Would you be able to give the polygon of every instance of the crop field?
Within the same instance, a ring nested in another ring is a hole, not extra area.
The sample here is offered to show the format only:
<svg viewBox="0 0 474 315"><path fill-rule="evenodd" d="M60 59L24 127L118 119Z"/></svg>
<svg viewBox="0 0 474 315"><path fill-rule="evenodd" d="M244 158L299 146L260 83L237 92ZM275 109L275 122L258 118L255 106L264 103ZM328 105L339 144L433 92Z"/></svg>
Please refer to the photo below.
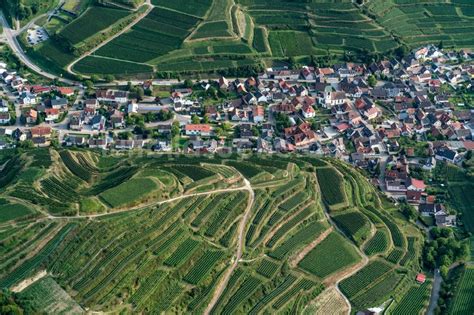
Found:
<svg viewBox="0 0 474 315"><path fill-rule="evenodd" d="M100 196L104 201L112 207L116 207L131 203L141 198L154 191L157 187L156 183L152 180L148 178L136 178L104 192Z"/></svg>
<svg viewBox="0 0 474 315"><path fill-rule="evenodd" d="M21 204L15 203L11 203L4 199L0 199L0 224L12 220L17 220L30 217L34 215L34 212L29 208Z"/></svg>
<svg viewBox="0 0 474 315"><path fill-rule="evenodd" d="M366 240L370 233L370 225L369 221L362 213L355 211L351 212L347 212L333 216L333 219L343 232L357 244L361 244Z"/></svg>
<svg viewBox="0 0 474 315"><path fill-rule="evenodd" d="M316 172L318 178L319 184L323 199L329 206L339 207L341 205L345 205L346 201L346 197L345 190L343 186L343 180L341 176L334 168L330 167L323 168L318 168Z"/></svg>
<svg viewBox="0 0 474 315"><path fill-rule="evenodd" d="M472 3L466 2L440 1L420 3L415 1L381 0L370 1L358 6L347 0L324 0L288 3L283 0L238 0L234 3L227 0L200 0L196 1L176 0L152 0L153 11L128 31L99 49L94 55L110 58L110 62L90 55L75 65L74 71L81 74L94 74L94 65L98 74L111 74L123 77L133 77L154 72L199 72L212 73L224 69L241 69L247 66L262 66L265 62L273 60L285 60L290 57L303 60L308 56L325 57L332 53L339 62L347 51L357 55L367 52L384 55L403 45L414 48L426 44L438 44L441 40L446 47L474 48L474 41L467 35L474 31ZM74 1L66 1L65 8L80 15L74 19L62 12L71 22L67 23L55 18L45 26L61 40L49 40L27 52L41 66L63 74L66 66L76 58L75 50L87 42L96 46L109 35L105 34L113 24L117 31L133 21L131 8L145 9L144 1L119 1L117 6L102 6L91 3L78 3ZM70 49L63 47L64 42L69 43ZM236 42L241 42L240 46L232 45Z"/></svg>
<svg viewBox="0 0 474 315"><path fill-rule="evenodd" d="M365 267L359 271L354 275L344 280L340 284L340 289L346 296L350 298L357 294L364 289L369 285L376 281L388 272L392 270L393 267L389 264L378 260L374 260Z"/></svg>
<svg viewBox="0 0 474 315"><path fill-rule="evenodd" d="M348 244L344 242L342 237L337 232L332 232L306 256L301 261L299 264L300 267L321 278L326 277L340 270L357 263L360 259L360 257L354 249Z"/></svg>
<svg viewBox="0 0 474 315"><path fill-rule="evenodd" d="M385 229L380 229L378 230L377 230L373 237L365 244L364 250L365 254L369 255L370 256L376 254L382 253L386 251L389 245L389 238L388 234Z"/></svg>
<svg viewBox="0 0 474 315"><path fill-rule="evenodd" d="M412 286L395 306L390 309L389 314L399 315L408 314L420 314L423 310L428 305L430 293L431 284L430 280L424 283L425 284Z"/></svg>
<svg viewBox="0 0 474 315"><path fill-rule="evenodd" d="M34 311L40 313L44 312L57 314L62 313L73 313L77 314L84 311L51 277L46 277L34 283L25 290L21 292L21 298L29 300Z"/></svg>
<svg viewBox="0 0 474 315"><path fill-rule="evenodd" d="M89 8L86 12L69 24L58 34L63 38L71 42L71 44L75 45L109 27L119 20L127 16L129 12L125 10L115 9L97 6L94 6Z"/></svg>
<svg viewBox="0 0 474 315"><path fill-rule="evenodd" d="M402 266L388 262L389 229L382 222L396 220L376 202L370 203L374 211L365 211L366 196L356 196L370 187L354 186L348 182L356 173L337 178L339 187L346 187L353 200L359 200L353 208L330 213L334 220L329 220L323 212L317 177L312 168L313 162L334 175L336 162L330 159L324 161L307 159L250 156L242 160L181 156L158 156L148 159L122 154L110 156L83 149L67 150L22 150L1 159L11 167L7 173L0 173L4 189L0 190L0 209L9 203L17 203L31 210L31 214L0 222L0 289L12 289L24 280L46 270L47 276L27 287L20 295L31 301L31 307L38 313L76 313L88 310L96 312L183 313L201 314L210 307L212 314L305 313L314 300L327 288L332 287L344 275L353 272L352 276L340 282L340 288L356 308L371 307L383 301L395 291L401 298L414 284L403 281L415 266L410 262L420 255L419 237L409 234L401 227L398 231L415 255L408 257L403 250L397 259L408 261ZM379 233L365 243L351 242L352 237L363 240L362 230L369 229L369 224L374 224ZM355 245L370 248L374 254L364 268ZM249 189L241 180L246 177L251 179ZM216 289L228 280L221 293ZM384 220L373 220L383 214Z"/></svg>
<svg viewBox="0 0 474 315"><path fill-rule="evenodd" d="M474 289L474 268L471 266L466 268L461 278L456 294L453 304L452 311L449 313L458 315L465 314L471 314L474 310L474 298L472 293Z"/></svg>
<svg viewBox="0 0 474 315"><path fill-rule="evenodd" d="M185 38L197 24L199 19L186 14L159 7L155 7L149 14L132 28L132 30L120 36L101 48L95 53L98 55L123 60L137 62L146 62L179 48Z"/></svg>

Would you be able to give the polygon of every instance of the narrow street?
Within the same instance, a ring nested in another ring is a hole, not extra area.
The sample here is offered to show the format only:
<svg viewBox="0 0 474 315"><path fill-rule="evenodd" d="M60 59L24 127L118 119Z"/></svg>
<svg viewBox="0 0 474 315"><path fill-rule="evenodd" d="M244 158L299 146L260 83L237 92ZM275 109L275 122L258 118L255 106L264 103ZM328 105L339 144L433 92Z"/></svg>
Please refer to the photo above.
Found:
<svg viewBox="0 0 474 315"><path fill-rule="evenodd" d="M442 280L442 278L440 274L439 269L436 269L434 273L434 279L431 293L430 302L427 310L426 315L434 315L434 312L437 306L438 301L439 297L439 293L441 288Z"/></svg>

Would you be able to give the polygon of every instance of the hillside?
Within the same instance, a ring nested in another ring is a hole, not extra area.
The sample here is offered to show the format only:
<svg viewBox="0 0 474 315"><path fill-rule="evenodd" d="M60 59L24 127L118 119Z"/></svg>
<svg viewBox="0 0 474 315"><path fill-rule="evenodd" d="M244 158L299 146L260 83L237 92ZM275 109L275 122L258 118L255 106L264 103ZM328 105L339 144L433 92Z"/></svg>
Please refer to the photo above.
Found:
<svg viewBox="0 0 474 315"><path fill-rule="evenodd" d="M391 307L412 311L424 309L430 282L420 287L413 279L419 270L420 246L423 238L419 231L398 216L395 206L382 198L360 173L342 162L304 157L285 158L248 156L244 160L234 158L169 156L165 155L134 157L123 155L108 156L85 150L35 150L27 152L10 152L1 158L1 165L7 165L0 173L0 267L0 287L12 289L19 301L28 300L28 306L33 312L74 310L194 313L252 313L297 312L321 306L343 310L348 308L336 287L349 299L353 311L380 305L392 297ZM412 292L417 292L418 303L411 303ZM32 285L23 281L32 277L37 281Z"/></svg>
<svg viewBox="0 0 474 315"><path fill-rule="evenodd" d="M283 62L304 63L318 62L325 63L336 62L344 56L350 59L366 61L371 58L392 53L400 46L412 48L429 43L438 44L442 42L445 47L466 48L474 47L472 36L465 36L474 30L474 2L467 0L447 0L425 1L399 0L373 0L359 6L348 0L310 0L300 1L278 0L225 0L219 1L207 0L195 1L191 4L183 0L152 0L149 7L145 2L138 10L129 10L118 1L112 4L108 1L99 2L107 8L95 6L88 10L78 10L78 18L54 20L45 25L53 39L28 50L31 57L58 72L64 71L72 62L71 72L86 75L94 74L124 76L149 75L153 72L193 73L198 72L220 72L232 75L260 70L264 66L269 66ZM109 20L108 28L98 22ZM91 55L85 54L102 43Z"/></svg>

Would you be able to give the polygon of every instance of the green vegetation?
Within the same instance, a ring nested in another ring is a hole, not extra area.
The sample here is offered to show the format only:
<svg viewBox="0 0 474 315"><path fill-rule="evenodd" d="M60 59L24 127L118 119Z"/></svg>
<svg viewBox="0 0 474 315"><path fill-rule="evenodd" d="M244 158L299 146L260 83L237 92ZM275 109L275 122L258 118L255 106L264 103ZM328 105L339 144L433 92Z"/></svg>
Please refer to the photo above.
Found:
<svg viewBox="0 0 474 315"><path fill-rule="evenodd" d="M318 168L316 172L318 179L323 199L328 205L334 209L341 207L346 205L346 201L345 189L344 189L342 176L332 167L327 167L323 168Z"/></svg>
<svg viewBox="0 0 474 315"><path fill-rule="evenodd" d="M22 204L15 203L11 203L4 199L0 199L0 224L12 220L18 220L33 217L34 213L31 209Z"/></svg>
<svg viewBox="0 0 474 315"><path fill-rule="evenodd" d="M366 240L370 233L370 224L368 219L360 212L353 211L343 213L333 216L334 221L347 236L353 240L356 244L360 245Z"/></svg>
<svg viewBox="0 0 474 315"><path fill-rule="evenodd" d="M64 39L69 41L73 46L100 32L109 27L120 19L125 17L129 14L126 10L122 10L96 6L94 6L89 8L86 12L69 24L60 32L59 36Z"/></svg>
<svg viewBox="0 0 474 315"><path fill-rule="evenodd" d="M386 251L389 245L389 240L388 233L384 230L380 229L382 230L377 230L373 237L365 244L364 250L365 254L369 255L370 256L375 254L382 253Z"/></svg>
<svg viewBox="0 0 474 315"><path fill-rule="evenodd" d="M152 192L157 189L157 184L152 180L148 178L134 178L129 181L122 184L116 187L110 189L100 194L100 198L112 207L117 207L132 203L135 201L139 200Z"/></svg>
<svg viewBox="0 0 474 315"><path fill-rule="evenodd" d="M189 1L181 0L152 0L153 10L130 30L99 49L94 56L89 56L75 65L74 70L81 74L112 74L120 77L149 76L155 71L164 77L200 72L233 76L253 74L262 69L267 62L286 62L293 66L310 62L314 64L332 64L343 60L370 62L386 56L400 55L409 48L442 42L445 47L474 48L474 42L464 35L473 32L472 19L472 4L464 1L444 1L424 2L392 0L377 0L358 4L349 0L326 0L294 2L259 0L216 1L210 0ZM131 23L146 7L143 0L89 1L67 0L58 15L45 24L45 28L53 35L51 39L27 51L29 55L43 67L55 72L64 73L65 67L79 55L96 46ZM34 17L46 12L57 5L57 1L11 0L1 4L9 20L18 15L22 25Z"/></svg>
<svg viewBox="0 0 474 315"><path fill-rule="evenodd" d="M423 309L427 306L429 296L430 296L430 283L432 282L428 281L421 285L416 285L412 286L394 307L390 309L389 314L395 314L399 315L410 314L420 314Z"/></svg>
<svg viewBox="0 0 474 315"><path fill-rule="evenodd" d="M415 227L401 216L394 217L388 210L395 207L386 201L381 205L379 193L355 170L337 160L290 157L245 156L238 160L233 157L170 155L137 156L122 154L112 156L85 149L61 150L16 149L0 158L0 162L10 164L9 172L0 173L4 185L0 193L0 210L7 202L20 204L36 212L0 223L0 288L10 289L25 279L46 270L47 276L13 297L27 313L74 313L87 309L100 312L169 313L203 313L226 275L229 280L210 313L260 314L265 313L301 313L329 285L354 270L353 275L340 283L340 288L349 298L355 309L378 306L390 297L403 297L414 285L412 276L419 271L420 245L421 236ZM323 213L324 190L318 188L325 180L313 172L320 168L343 174L336 179L346 203L354 206L330 212L331 220ZM395 246L397 265L389 263L391 240L388 225L398 226L402 246ZM367 266L363 268L356 246L371 253ZM248 208L250 195L243 185L243 177L249 177L254 197ZM236 257L237 247L242 240L242 255ZM377 233L369 239L371 224ZM230 266L236 267L229 275Z"/></svg>
<svg viewBox="0 0 474 315"><path fill-rule="evenodd" d="M337 232L331 232L325 239L303 258L299 264L300 267L321 278L324 278L340 270L357 263L360 257L352 246L344 242L344 240Z"/></svg>
<svg viewBox="0 0 474 315"><path fill-rule="evenodd" d="M474 269L471 265L470 267L466 267L461 277L460 281L455 297L453 301L453 305L450 314L468 314L474 312L474 298L472 294L474 287Z"/></svg>

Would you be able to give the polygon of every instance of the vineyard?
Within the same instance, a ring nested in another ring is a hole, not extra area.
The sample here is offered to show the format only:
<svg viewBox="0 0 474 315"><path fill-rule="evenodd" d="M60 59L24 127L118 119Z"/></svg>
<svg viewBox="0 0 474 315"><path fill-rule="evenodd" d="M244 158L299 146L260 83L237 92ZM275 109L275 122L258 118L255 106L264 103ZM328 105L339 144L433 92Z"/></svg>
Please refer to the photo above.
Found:
<svg viewBox="0 0 474 315"><path fill-rule="evenodd" d="M354 310L377 306L391 297L394 291L399 297L390 310L414 308L415 303L404 298L411 291L421 301L425 296L409 279L417 271L421 236L407 231L397 218L379 204L374 188L360 179L358 172L334 160L309 158L277 159L249 156L236 160L231 158L172 156L143 159L131 156L108 156L85 150L58 150L22 152L10 157L18 166L8 183L8 189L0 193L0 212L16 204L21 205L13 216L4 215L0 227L0 287L12 289L24 280L44 270L49 274L20 293L31 301L36 312L66 312L79 309L97 312L178 313L204 313L207 308L211 314L232 313L304 313L322 292L333 288L341 277L348 274L338 287L349 300ZM228 282L216 298L216 288L221 285L226 274ZM235 260L240 237L242 244L242 255ZM333 303L346 309L337 296ZM368 255L367 266L362 264L364 252ZM26 161L37 166L25 168Z"/></svg>
<svg viewBox="0 0 474 315"><path fill-rule="evenodd" d="M99 2L85 3L78 12L56 16L44 25L50 34L50 39L41 44L27 49L29 56L43 66L65 75L67 66L90 47L95 47L137 20L133 27L112 40L91 55L79 60L73 67L73 71L80 74L114 75L126 78L137 76L150 76L155 72L187 73L192 72L217 73L221 71L240 70L248 68L262 69L265 63L273 60L284 61L290 57L307 64L312 56L323 59L329 54L335 57L334 62L341 61L346 53L356 57L367 54L388 55L404 44L412 49L425 44L437 44L442 41L451 47L462 48L473 48L474 42L464 35L472 32L472 4L468 1L436 1L421 3L415 1L377 0L359 5L348 0L327 0L295 2L290 5L282 0L271 1L265 0L212 0L190 1L152 0L150 13L144 15L149 4L144 1L135 1L136 11L131 10L129 0L109 5Z"/></svg>

